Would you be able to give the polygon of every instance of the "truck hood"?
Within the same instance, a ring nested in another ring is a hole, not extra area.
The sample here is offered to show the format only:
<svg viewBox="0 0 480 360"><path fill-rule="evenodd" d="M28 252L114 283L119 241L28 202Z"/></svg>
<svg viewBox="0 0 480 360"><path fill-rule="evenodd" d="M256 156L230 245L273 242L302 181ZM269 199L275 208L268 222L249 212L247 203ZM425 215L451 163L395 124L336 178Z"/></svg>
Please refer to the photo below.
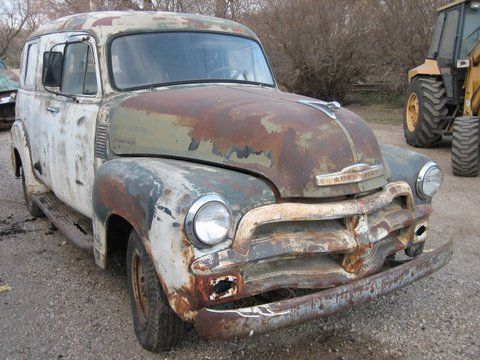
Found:
<svg viewBox="0 0 480 360"><path fill-rule="evenodd" d="M0 92L11 92L16 91L20 87L19 80L18 76L12 71L10 70L9 70L4 69L0 70Z"/></svg>
<svg viewBox="0 0 480 360"><path fill-rule="evenodd" d="M320 109L298 101L315 99L282 92L274 89L240 85L212 85L169 88L143 93L134 93L110 106L109 127L109 142L111 151L119 156L139 155L169 157L197 161L234 169L254 174L268 180L278 191L278 195L283 198L317 198L348 195L379 188L386 184L386 177L383 172L374 176L370 169L382 168L383 160L377 140L365 122L354 114L344 109L335 112L336 120ZM365 171L368 176L357 177L359 169ZM348 181L352 167L352 171L354 181ZM342 180L337 181L343 173L347 175ZM319 185L317 179L320 175L323 183Z"/></svg>

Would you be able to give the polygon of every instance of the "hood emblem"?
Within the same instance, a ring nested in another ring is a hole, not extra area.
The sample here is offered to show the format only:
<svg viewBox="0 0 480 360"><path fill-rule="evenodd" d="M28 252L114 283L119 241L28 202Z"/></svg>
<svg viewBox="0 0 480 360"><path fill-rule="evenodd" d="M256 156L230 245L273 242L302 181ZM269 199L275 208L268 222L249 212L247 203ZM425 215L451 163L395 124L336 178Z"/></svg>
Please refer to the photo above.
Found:
<svg viewBox="0 0 480 360"><path fill-rule="evenodd" d="M340 103L336 101L328 102L320 100L307 100L301 99L303 100L298 100L299 103L307 105L315 108L323 112L331 118L336 120L336 117L335 112L342 108Z"/></svg>
<svg viewBox="0 0 480 360"><path fill-rule="evenodd" d="M385 173L385 168L383 164L377 165L370 165L361 163L363 164L356 164L348 167L338 172L329 174L319 175L315 176L316 185L320 187L328 186L343 185L362 182L368 180L374 179L383 176Z"/></svg>

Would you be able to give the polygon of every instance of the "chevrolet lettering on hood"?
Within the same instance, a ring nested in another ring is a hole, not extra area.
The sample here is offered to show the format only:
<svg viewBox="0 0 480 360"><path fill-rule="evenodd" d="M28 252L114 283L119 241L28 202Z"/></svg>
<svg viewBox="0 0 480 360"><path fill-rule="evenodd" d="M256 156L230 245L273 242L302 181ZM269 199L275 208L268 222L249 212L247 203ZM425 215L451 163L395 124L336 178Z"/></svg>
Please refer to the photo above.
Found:
<svg viewBox="0 0 480 360"><path fill-rule="evenodd" d="M427 251L432 199L442 182L441 168L424 155L379 143L365 121L336 102L327 102L279 90L259 40L249 28L231 21L195 15L155 12L101 12L68 16L43 25L27 40L23 52L16 120L12 128L12 161L15 175L21 179L28 212L36 218L44 215L76 245L93 254L97 266L105 269L116 252L125 259L134 333L143 348L157 352L176 346L192 323L202 339L233 339L273 330L331 314L388 293L426 276L449 263L453 244L449 243Z"/></svg>
<svg viewBox="0 0 480 360"><path fill-rule="evenodd" d="M385 167L382 165L377 165L373 166L366 164L356 164L346 168L339 172L329 174L319 175L315 176L317 186L330 186L348 184L354 183L358 183L363 181L385 176Z"/></svg>

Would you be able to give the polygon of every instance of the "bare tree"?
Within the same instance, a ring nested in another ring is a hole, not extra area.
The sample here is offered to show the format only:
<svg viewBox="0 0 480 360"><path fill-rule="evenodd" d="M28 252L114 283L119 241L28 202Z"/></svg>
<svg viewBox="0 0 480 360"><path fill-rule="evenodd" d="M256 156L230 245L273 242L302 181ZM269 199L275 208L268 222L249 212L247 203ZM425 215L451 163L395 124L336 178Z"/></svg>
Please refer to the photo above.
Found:
<svg viewBox="0 0 480 360"><path fill-rule="evenodd" d="M369 4L373 18L373 25L368 37L374 54L369 62L373 65L371 74L378 80L387 81L390 85L391 90L403 91L407 82L407 74L408 70L423 63L430 44L434 25L437 14L436 9L449 0L403 0L389 1L373 0Z"/></svg>
<svg viewBox="0 0 480 360"><path fill-rule="evenodd" d="M267 0L258 14L252 17L249 23L261 38L267 50L279 82L292 91L319 98L330 99L344 99L353 81L364 75L368 69L368 64L365 60L368 53L367 39L364 34L368 31L369 15L365 8L366 0L338 0L334 1L326 0L292 0L287 2L280 0Z"/></svg>
<svg viewBox="0 0 480 360"><path fill-rule="evenodd" d="M22 31L30 18L31 18L32 14L31 0L25 0L21 1L4 1L0 6L0 22L1 20L0 29L0 58L4 58L12 42Z"/></svg>

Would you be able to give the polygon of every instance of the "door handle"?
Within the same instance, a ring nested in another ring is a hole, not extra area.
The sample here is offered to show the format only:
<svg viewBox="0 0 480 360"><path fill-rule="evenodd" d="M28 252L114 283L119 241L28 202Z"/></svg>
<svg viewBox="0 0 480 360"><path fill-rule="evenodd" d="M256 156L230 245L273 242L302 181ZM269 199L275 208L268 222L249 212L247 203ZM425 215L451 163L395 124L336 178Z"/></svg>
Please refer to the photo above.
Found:
<svg viewBox="0 0 480 360"><path fill-rule="evenodd" d="M59 107L46 107L46 109L45 107L46 111L53 113L58 113L60 111Z"/></svg>

